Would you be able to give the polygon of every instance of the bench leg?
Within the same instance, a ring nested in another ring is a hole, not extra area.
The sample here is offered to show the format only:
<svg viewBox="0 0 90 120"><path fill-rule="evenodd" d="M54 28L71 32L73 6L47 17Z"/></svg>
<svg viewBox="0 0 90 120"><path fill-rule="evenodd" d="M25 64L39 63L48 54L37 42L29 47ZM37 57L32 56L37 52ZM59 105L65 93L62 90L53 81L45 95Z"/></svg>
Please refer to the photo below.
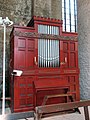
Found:
<svg viewBox="0 0 90 120"><path fill-rule="evenodd" d="M42 114L37 114L37 112L34 116L34 120L41 120Z"/></svg>
<svg viewBox="0 0 90 120"><path fill-rule="evenodd" d="M46 95L43 100L42 105L45 105L48 99Z"/></svg>
<svg viewBox="0 0 90 120"><path fill-rule="evenodd" d="M90 120L89 117L88 106L85 106L84 108L85 120Z"/></svg>
<svg viewBox="0 0 90 120"><path fill-rule="evenodd" d="M76 108L74 109L76 113L77 111L80 115L81 113L79 109L80 108Z"/></svg>

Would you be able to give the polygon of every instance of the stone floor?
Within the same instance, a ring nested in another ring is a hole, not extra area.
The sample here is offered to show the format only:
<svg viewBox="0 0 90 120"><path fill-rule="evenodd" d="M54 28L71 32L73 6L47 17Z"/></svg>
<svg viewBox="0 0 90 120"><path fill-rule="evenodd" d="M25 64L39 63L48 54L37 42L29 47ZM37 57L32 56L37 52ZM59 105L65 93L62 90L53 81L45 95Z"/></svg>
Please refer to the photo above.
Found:
<svg viewBox="0 0 90 120"><path fill-rule="evenodd" d="M82 114L80 114L76 112L77 113L66 114L53 116L44 118L41 119L44 120L85 120L84 115L84 113L83 108L79 108L81 113ZM33 120L33 118L29 118L26 120ZM89 108L89 115L90 113L90 106ZM21 119L24 120L26 119ZM20 119L19 118L19 120L20 120Z"/></svg>
<svg viewBox="0 0 90 120"><path fill-rule="evenodd" d="M41 119L43 120L85 120L84 115L84 113L83 108L79 108L79 109L81 113L80 115L78 112L67 114L58 115L47 117ZM7 115L9 112L10 114L10 109L9 108L7 109L6 110ZM27 119L28 120L34 120L34 118L27 118ZM18 119L19 120L26 120L26 119ZM89 115L90 113L90 106L89 108ZM1 119L0 118L0 120L1 120Z"/></svg>

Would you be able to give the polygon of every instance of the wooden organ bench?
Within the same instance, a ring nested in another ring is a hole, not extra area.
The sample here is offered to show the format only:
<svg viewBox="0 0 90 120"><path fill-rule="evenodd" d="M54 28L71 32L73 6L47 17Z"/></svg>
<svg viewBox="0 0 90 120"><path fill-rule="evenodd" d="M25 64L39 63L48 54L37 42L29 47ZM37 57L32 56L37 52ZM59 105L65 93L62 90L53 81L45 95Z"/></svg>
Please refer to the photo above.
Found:
<svg viewBox="0 0 90 120"><path fill-rule="evenodd" d="M59 112L65 111L71 109L80 108L78 107L83 107L84 108L84 112L85 120L90 120L89 115L89 111L88 106L90 106L90 100L84 100L82 101L78 101L66 103L63 103L51 105L45 105L36 107L36 111L34 112L36 112L34 117L36 117L33 119L37 120L41 120L42 114L46 114L50 113Z"/></svg>

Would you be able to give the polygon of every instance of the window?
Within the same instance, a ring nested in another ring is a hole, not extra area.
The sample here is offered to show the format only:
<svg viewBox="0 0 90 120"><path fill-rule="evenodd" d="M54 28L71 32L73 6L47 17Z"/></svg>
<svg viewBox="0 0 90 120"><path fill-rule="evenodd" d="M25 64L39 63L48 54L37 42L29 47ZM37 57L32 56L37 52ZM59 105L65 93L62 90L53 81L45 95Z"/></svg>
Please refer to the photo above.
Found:
<svg viewBox="0 0 90 120"><path fill-rule="evenodd" d="M63 31L70 32L77 32L77 0L62 0L62 11L63 25Z"/></svg>

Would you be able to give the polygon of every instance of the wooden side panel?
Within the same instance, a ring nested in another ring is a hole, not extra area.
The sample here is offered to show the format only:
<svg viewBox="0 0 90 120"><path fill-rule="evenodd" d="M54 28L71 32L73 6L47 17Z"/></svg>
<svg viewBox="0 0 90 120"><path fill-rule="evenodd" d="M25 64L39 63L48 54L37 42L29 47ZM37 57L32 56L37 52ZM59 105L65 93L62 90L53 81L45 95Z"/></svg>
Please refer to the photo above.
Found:
<svg viewBox="0 0 90 120"><path fill-rule="evenodd" d="M63 41L63 55L64 53L63 59L64 64L65 62L64 67L69 67L69 44L66 40L64 43ZM67 59L67 61L64 60Z"/></svg>
<svg viewBox="0 0 90 120"><path fill-rule="evenodd" d="M74 75L75 74L68 74L70 75L65 75L65 79L68 81L69 87L69 91L72 95L73 93L73 97L76 102L76 100L79 101L80 100L80 96L79 83L79 75L78 74Z"/></svg>
<svg viewBox="0 0 90 120"><path fill-rule="evenodd" d="M22 37L15 37L14 44L15 42L15 46L14 51L15 49L14 54L15 56L14 57L15 61L14 59L14 69L18 69L22 70L26 68L26 39Z"/></svg>
<svg viewBox="0 0 90 120"><path fill-rule="evenodd" d="M63 61L65 64L64 63L64 68L74 68L78 67L78 56L77 51L78 53L77 48L77 42L75 41L63 41Z"/></svg>
<svg viewBox="0 0 90 120"><path fill-rule="evenodd" d="M75 50L76 46L75 42L70 42L70 67L76 67L76 56L77 58L76 53L76 48Z"/></svg>
<svg viewBox="0 0 90 120"><path fill-rule="evenodd" d="M31 39L27 39L27 54L26 52L27 60L27 67L28 69L33 68L34 68L34 58L35 54L34 56L35 46L35 40Z"/></svg>
<svg viewBox="0 0 90 120"><path fill-rule="evenodd" d="M33 109L33 94L34 96L33 91L33 77L30 77L26 76L28 77L23 76L21 77L16 77L14 81L14 110L16 113L19 109L21 111L26 110Z"/></svg>
<svg viewBox="0 0 90 120"><path fill-rule="evenodd" d="M15 48L13 49L15 49L14 56L15 54L14 59L15 57L14 64L14 69L26 70L29 69L34 68L34 56L35 46L34 48L35 44L35 41L32 39L30 39L22 37L16 37L15 42L14 40L15 44Z"/></svg>

